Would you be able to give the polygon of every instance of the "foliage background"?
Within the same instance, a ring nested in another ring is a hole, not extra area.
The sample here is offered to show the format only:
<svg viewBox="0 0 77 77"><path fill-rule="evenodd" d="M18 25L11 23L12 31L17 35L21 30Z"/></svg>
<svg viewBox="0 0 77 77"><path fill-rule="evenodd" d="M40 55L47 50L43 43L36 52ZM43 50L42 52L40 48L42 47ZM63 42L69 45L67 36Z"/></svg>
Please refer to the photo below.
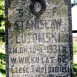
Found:
<svg viewBox="0 0 77 77"><path fill-rule="evenodd" d="M0 0L0 77L7 77L5 75L6 71L5 70L6 62L5 58L6 60L5 55L5 33L4 35L5 29L5 7L4 3L5 5L4 0Z"/></svg>
<svg viewBox="0 0 77 77"><path fill-rule="evenodd" d="M5 47L5 1L4 0L0 0L0 77L6 77L6 60ZM76 56L77 53L77 42L73 42L73 46L74 56L75 58L77 55ZM77 77L77 62L74 61L74 77Z"/></svg>

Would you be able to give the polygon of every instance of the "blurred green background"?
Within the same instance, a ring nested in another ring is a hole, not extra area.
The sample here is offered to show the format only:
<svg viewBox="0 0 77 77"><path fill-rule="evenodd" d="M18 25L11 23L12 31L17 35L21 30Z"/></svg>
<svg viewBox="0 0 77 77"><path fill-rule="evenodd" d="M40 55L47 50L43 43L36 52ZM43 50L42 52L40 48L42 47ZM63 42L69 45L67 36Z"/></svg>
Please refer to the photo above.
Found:
<svg viewBox="0 0 77 77"><path fill-rule="evenodd" d="M5 54L6 56L5 51L5 33L4 35L5 29L5 9L4 5L5 7L4 3L5 4L4 0L0 0L0 34L1 32L0 37L0 77L6 77L6 73L5 75L6 71L5 69L6 67L6 57Z"/></svg>
<svg viewBox="0 0 77 77"><path fill-rule="evenodd" d="M0 0L0 77L6 77L6 59L5 46L5 1L4 0ZM74 77L77 77L77 39L75 38L73 38L73 60L74 58L73 63L74 73ZM76 32L76 34L77 34L77 33Z"/></svg>

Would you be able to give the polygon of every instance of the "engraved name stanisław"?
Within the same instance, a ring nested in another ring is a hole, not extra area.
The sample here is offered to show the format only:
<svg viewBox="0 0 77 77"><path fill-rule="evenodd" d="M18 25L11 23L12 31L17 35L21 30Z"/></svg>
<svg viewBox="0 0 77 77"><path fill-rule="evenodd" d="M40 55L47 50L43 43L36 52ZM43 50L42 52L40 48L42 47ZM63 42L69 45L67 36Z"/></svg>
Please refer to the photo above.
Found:
<svg viewBox="0 0 77 77"><path fill-rule="evenodd" d="M68 6L64 4L64 0L55 0L57 1L51 0L45 0L46 2L46 7L47 7L45 12L39 19L35 19L35 16L30 13L29 15L29 7L28 9L24 8L27 7L28 7L29 3L27 0L25 2L27 1L26 5L23 0L18 0L20 1L18 7L16 6L17 8L13 7L15 8L15 16L11 18L10 14L9 20L11 19L12 23L12 25L9 29L9 48L9 76L12 77L69 77L70 75L70 52L68 40L69 38L69 31L68 26L69 28L68 21L68 13L67 15L68 10ZM13 6L14 0L11 6Z"/></svg>

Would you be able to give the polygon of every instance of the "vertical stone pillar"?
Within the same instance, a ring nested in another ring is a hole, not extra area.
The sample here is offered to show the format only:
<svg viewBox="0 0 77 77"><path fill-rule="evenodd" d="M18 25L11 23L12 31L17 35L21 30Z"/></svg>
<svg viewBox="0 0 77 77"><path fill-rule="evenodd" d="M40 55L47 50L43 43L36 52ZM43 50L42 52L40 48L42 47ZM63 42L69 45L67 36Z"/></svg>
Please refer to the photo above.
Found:
<svg viewBox="0 0 77 77"><path fill-rule="evenodd" d="M7 77L73 77L72 60L73 51L72 50L72 35L71 16L71 11L70 0L6 0L6 22L7 20L6 27L6 57L7 63L6 67L7 71L6 70Z"/></svg>

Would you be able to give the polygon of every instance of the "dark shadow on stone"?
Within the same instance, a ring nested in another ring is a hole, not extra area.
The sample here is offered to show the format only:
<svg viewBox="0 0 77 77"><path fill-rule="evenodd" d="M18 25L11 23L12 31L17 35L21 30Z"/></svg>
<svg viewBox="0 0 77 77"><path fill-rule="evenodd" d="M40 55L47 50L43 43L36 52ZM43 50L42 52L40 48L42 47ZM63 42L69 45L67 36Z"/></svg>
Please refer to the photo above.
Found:
<svg viewBox="0 0 77 77"><path fill-rule="evenodd" d="M12 2L13 1L15 0L8 0L8 7L10 7Z"/></svg>
<svg viewBox="0 0 77 77"><path fill-rule="evenodd" d="M71 4L71 0L64 0L66 5L67 5Z"/></svg>

